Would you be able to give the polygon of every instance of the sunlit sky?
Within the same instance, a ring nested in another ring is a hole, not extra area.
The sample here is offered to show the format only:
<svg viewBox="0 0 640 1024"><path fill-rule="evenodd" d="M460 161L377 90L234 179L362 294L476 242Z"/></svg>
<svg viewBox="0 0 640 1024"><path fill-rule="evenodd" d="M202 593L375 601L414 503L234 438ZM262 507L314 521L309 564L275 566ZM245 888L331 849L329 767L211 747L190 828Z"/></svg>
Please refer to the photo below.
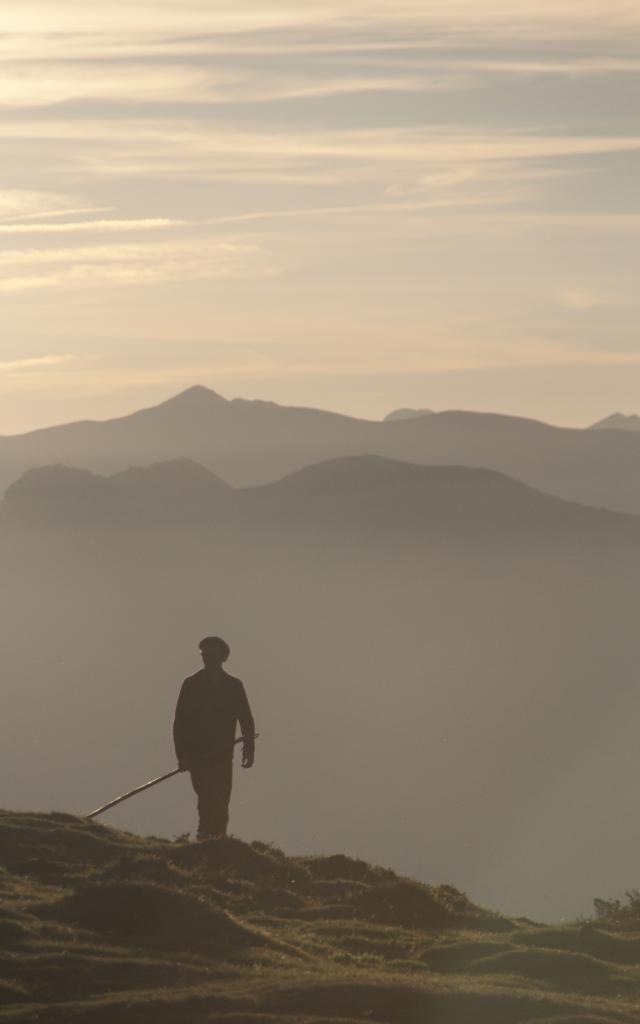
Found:
<svg viewBox="0 0 640 1024"><path fill-rule="evenodd" d="M122 414L200 382L226 395L318 406L377 419L396 406L493 410L582 426L613 411L640 412L639 288L640 240L640 6L633 0L311 0L301 3L251 0L94 0L22 0L0 6L0 434L66 420Z"/></svg>

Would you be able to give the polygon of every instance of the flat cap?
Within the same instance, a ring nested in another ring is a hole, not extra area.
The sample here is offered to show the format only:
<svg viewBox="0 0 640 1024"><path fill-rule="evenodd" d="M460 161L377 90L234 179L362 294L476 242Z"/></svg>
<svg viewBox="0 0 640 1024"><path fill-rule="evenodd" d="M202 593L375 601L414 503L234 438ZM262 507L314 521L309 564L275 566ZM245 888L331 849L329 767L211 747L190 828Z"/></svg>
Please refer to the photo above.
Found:
<svg viewBox="0 0 640 1024"><path fill-rule="evenodd" d="M216 636L208 636L199 641L199 646L200 650L216 648L223 653L225 660L230 656L230 648L226 641L220 637Z"/></svg>

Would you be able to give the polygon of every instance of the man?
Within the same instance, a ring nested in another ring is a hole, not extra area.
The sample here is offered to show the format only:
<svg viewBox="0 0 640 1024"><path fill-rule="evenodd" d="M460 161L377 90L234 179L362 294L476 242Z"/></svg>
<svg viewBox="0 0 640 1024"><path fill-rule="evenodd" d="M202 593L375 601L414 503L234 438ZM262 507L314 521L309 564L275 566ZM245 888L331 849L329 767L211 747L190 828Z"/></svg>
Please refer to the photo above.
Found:
<svg viewBox="0 0 640 1024"><path fill-rule="evenodd" d="M206 637L198 644L205 668L184 680L176 707L173 733L179 769L190 772L192 784L197 795L199 820L198 839L225 834L227 829L232 781L233 758L236 723L240 723L243 742L242 766L249 769L254 763L255 730L254 721L242 681L224 672L223 665L229 657L230 647L221 637Z"/></svg>

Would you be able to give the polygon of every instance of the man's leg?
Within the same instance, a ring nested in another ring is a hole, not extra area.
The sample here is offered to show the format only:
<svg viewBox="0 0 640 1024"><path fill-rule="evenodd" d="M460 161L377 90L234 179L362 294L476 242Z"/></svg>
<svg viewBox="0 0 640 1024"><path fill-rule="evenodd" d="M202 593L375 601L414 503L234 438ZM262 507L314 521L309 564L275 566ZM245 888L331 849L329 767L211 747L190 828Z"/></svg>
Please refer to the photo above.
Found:
<svg viewBox="0 0 640 1024"><path fill-rule="evenodd" d="M198 835L199 839L226 834L229 815L229 806L232 784L233 761L224 760L198 766L191 771L192 784L198 798L198 808L199 822Z"/></svg>

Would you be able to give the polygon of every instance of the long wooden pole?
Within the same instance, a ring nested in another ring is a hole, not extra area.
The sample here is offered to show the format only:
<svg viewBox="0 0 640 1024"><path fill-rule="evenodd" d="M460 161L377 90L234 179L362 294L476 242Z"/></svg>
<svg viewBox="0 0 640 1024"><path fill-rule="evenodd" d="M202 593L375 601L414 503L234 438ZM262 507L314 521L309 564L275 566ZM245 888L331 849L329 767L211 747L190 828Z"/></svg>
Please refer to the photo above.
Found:
<svg viewBox="0 0 640 1024"><path fill-rule="evenodd" d="M115 806L140 793L163 782L164 781L180 773L183 769L177 768L165 774L155 778L145 783L118 797L93 811L85 816L89 819L92 819ZM234 742L234 746L243 741L243 737L238 737Z"/></svg>

